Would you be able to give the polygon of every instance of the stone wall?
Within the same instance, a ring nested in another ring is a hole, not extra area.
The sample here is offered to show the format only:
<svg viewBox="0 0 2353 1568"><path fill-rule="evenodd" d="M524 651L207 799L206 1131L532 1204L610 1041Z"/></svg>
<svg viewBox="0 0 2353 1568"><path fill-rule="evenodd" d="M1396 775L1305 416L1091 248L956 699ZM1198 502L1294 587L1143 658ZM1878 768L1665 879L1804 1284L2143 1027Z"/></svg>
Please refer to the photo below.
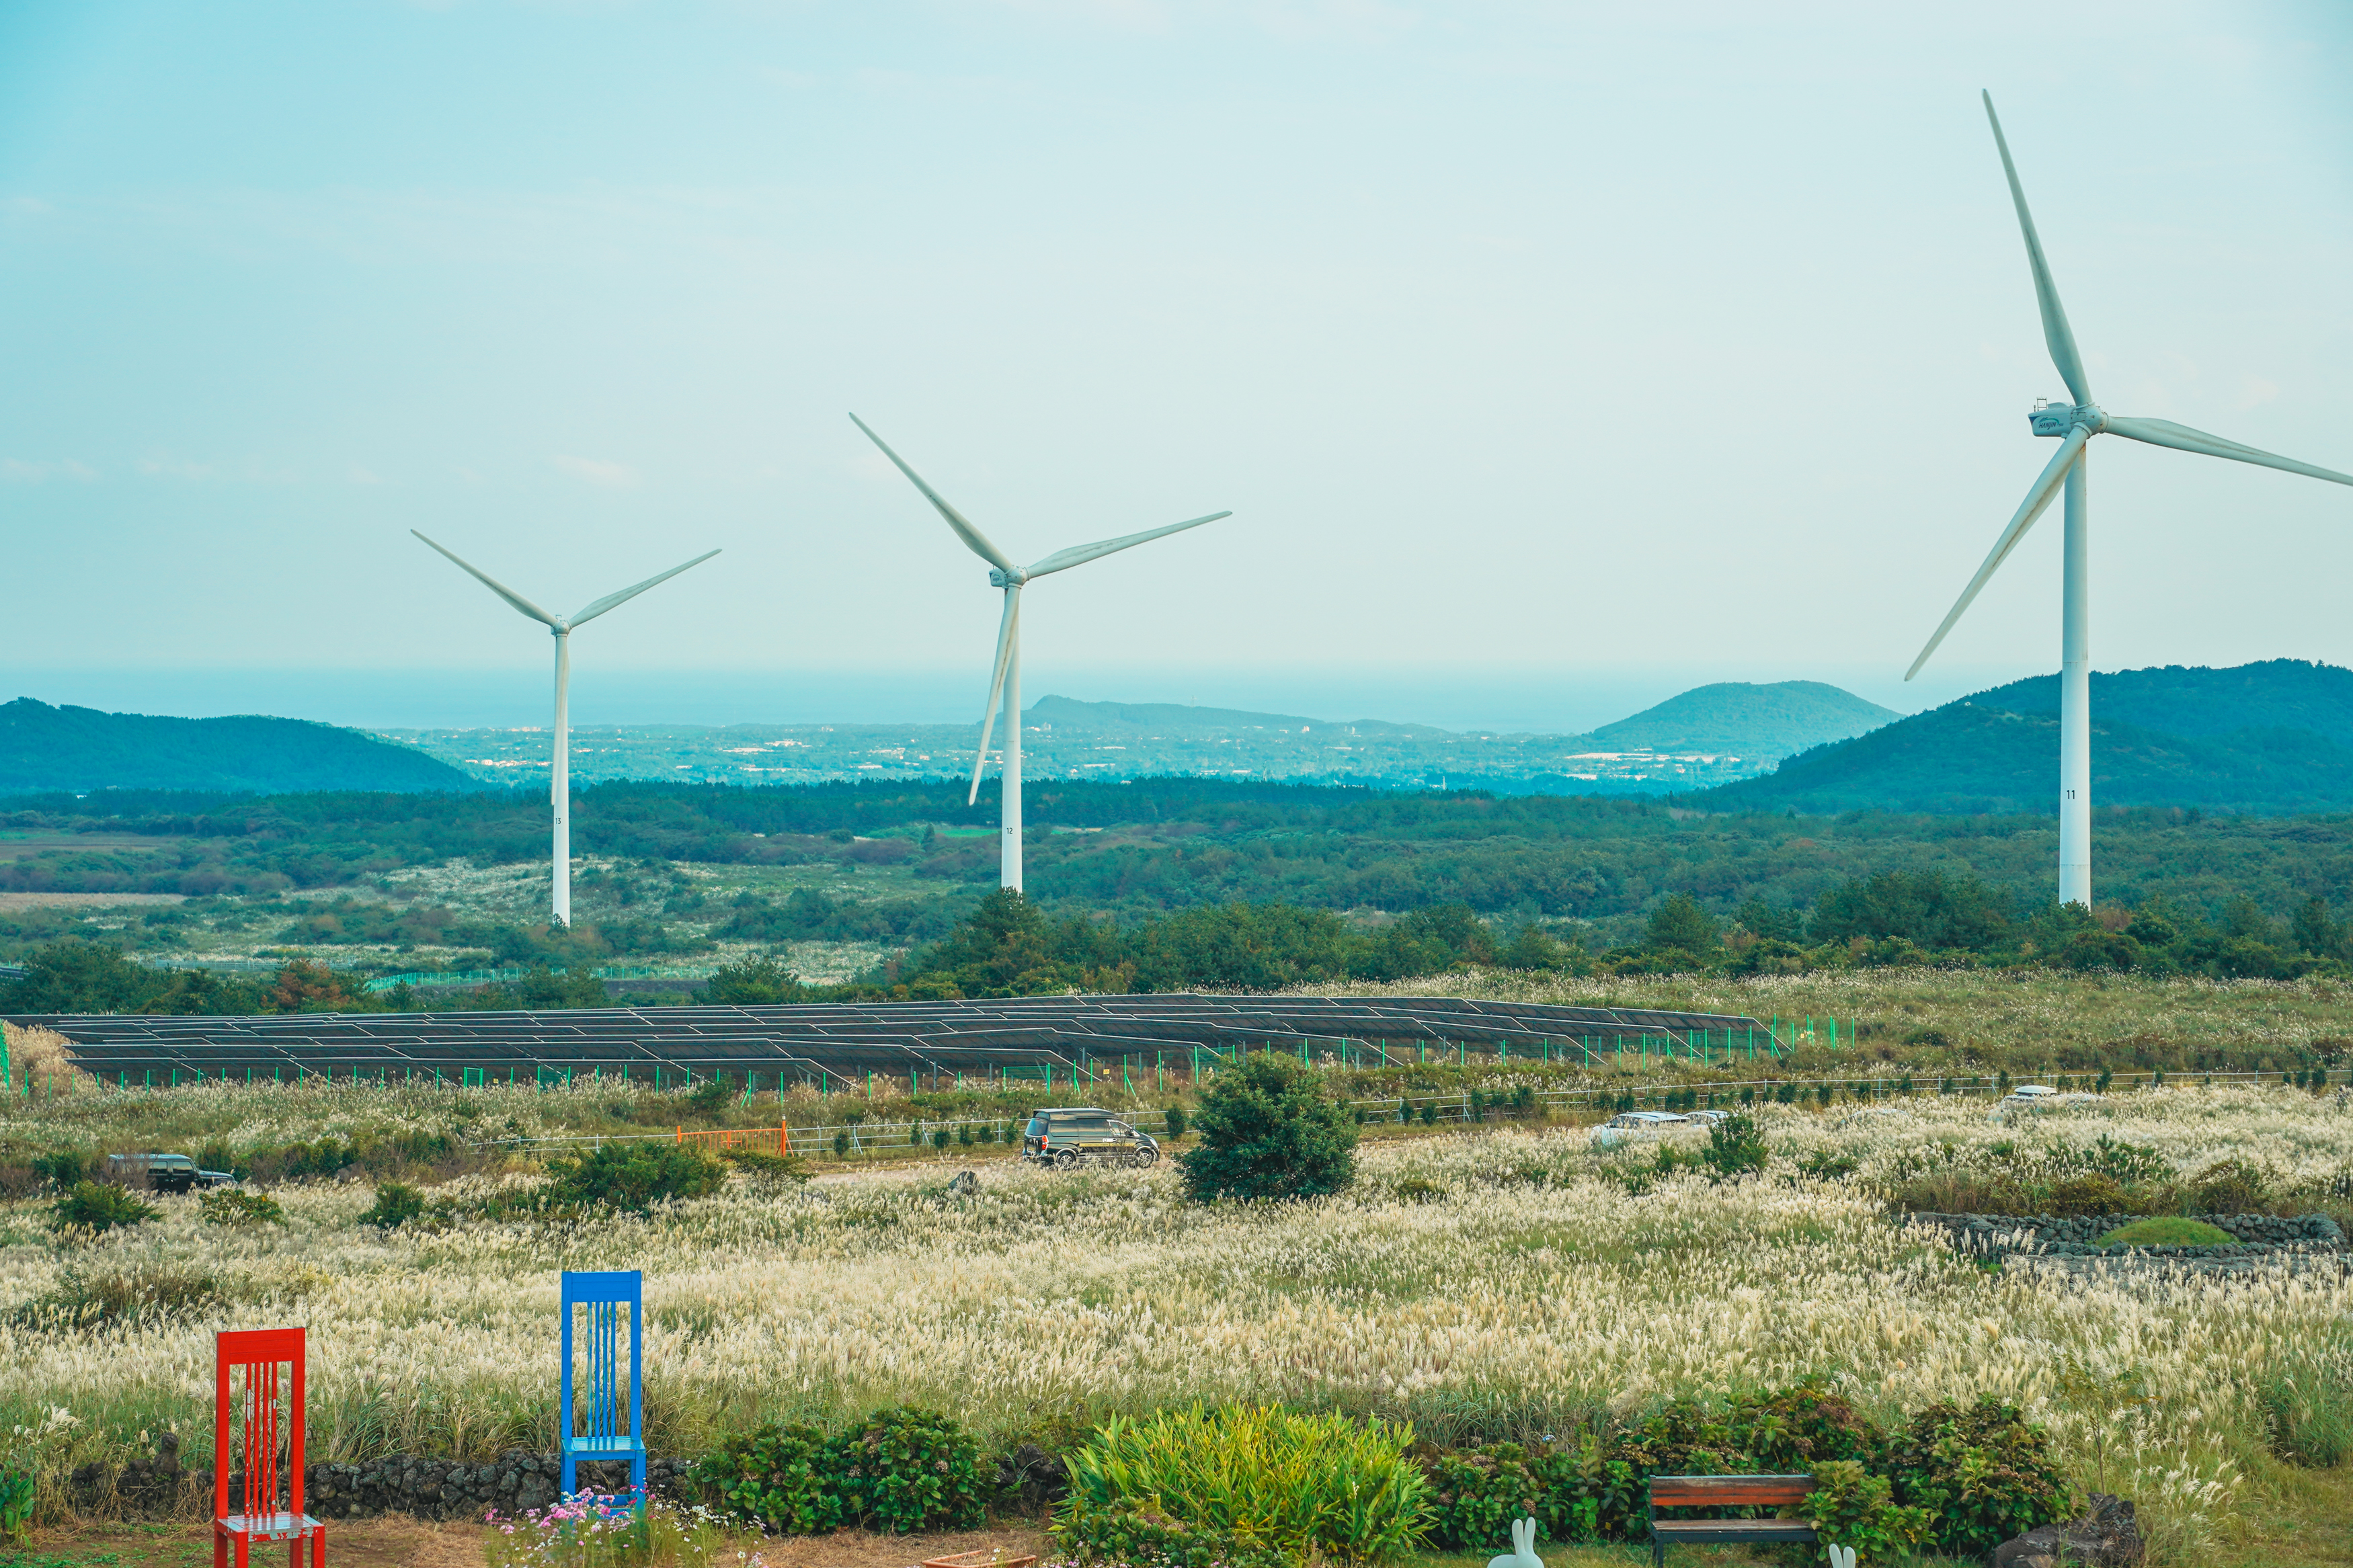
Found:
<svg viewBox="0 0 2353 1568"><path fill-rule="evenodd" d="M2086 1217L1921 1213L1905 1216L1912 1224L1946 1229L1962 1248L1990 1258L2036 1260L2068 1268L2094 1269L2164 1261L2200 1273L2244 1273L2267 1266L2267 1259L2284 1258L2296 1272L2316 1268L2331 1272L2353 1268L2353 1251L2337 1224L2329 1216L2192 1215L2234 1237L2229 1245L2105 1248L2094 1245L2100 1237L2141 1216L2116 1215Z"/></svg>
<svg viewBox="0 0 2353 1568"><path fill-rule="evenodd" d="M513 1448L485 1463L396 1454L357 1464L315 1463L305 1467L305 1510L322 1521L370 1518L387 1513L437 1521L478 1520L491 1510L514 1515L555 1502L562 1471L557 1455ZM177 1436L167 1433L160 1439L154 1458L133 1460L120 1468L90 1463L71 1472L68 1493L78 1510L160 1518L193 1507L209 1512L213 1479L209 1457L198 1456L185 1467L179 1460ZM625 1461L593 1461L578 1465L579 1486L615 1493L628 1487L630 1468ZM648 1463L648 1488L656 1494L680 1495L689 1461L654 1457ZM242 1494L243 1474L232 1471L228 1491L233 1500Z"/></svg>

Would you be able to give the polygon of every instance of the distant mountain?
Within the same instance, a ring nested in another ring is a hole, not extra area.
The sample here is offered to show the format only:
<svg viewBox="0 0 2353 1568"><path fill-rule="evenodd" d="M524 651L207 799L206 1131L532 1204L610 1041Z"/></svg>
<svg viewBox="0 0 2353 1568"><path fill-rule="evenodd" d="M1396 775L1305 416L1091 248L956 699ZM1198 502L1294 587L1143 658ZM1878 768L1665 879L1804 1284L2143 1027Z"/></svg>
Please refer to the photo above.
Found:
<svg viewBox="0 0 2353 1568"><path fill-rule="evenodd" d="M1672 752L1726 752L1767 758L1787 757L1827 742L1862 735L1904 716L1834 686L1814 681L1790 681L1761 685L1728 681L1694 688L1631 717L1598 728L1587 738L1600 748Z"/></svg>
<svg viewBox="0 0 2353 1568"><path fill-rule="evenodd" d="M1312 732L1321 730L1349 729L1366 734L1396 735L1448 733L1430 726L1402 724L1369 720L1333 721L1298 716L1165 703L1092 702L1050 695L1041 698L1025 711L1028 723L1087 733L1152 732L1166 734L1208 731L1266 730Z"/></svg>
<svg viewBox="0 0 2353 1568"><path fill-rule="evenodd" d="M248 715L199 720L100 711L21 698L0 706L0 794L128 788L200 791L278 792L339 790L431 791L480 788L466 773L427 754L353 730L304 721Z"/></svg>
<svg viewBox="0 0 2353 1568"><path fill-rule="evenodd" d="M2277 659L2226 669L2168 667L2093 677L2093 795L2095 805L2187 805L2263 813L2344 808L2353 805L2353 670ZM1721 786L1691 798L1715 810L1799 808L1825 812L1870 807L1942 812L2055 810L2058 740L2056 677L2015 682L1788 760L1773 773Z"/></svg>

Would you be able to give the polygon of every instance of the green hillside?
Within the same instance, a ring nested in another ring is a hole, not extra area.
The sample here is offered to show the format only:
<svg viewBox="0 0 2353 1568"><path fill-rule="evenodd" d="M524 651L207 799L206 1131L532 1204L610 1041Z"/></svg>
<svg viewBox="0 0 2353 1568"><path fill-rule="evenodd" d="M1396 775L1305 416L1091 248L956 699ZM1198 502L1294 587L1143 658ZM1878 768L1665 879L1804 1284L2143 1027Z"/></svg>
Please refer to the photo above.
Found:
<svg viewBox="0 0 2353 1568"><path fill-rule="evenodd" d="M1724 752L1766 757L1786 757L1828 742L1863 734L1901 718L1901 714L1821 681L1788 681L1765 685L1728 681L1694 688L1641 712L1595 730L1588 739L1609 749L1682 752Z"/></svg>
<svg viewBox="0 0 2353 1568"><path fill-rule="evenodd" d="M2181 736L2213 736L2248 730L2284 729L2312 732L2340 746L2353 748L2353 669L2299 660L2277 659L2223 668L2171 666L2091 675L2092 710L2098 720ZM2018 681L1969 698L1978 706L2056 716L2060 705L2056 675Z"/></svg>
<svg viewBox="0 0 2353 1568"><path fill-rule="evenodd" d="M2339 809L2353 803L2353 671L2281 659L2221 670L2172 667L2093 677L2093 793L2100 806L2174 805L2268 814ZM1810 813L1875 808L1953 813L2053 810L2059 750L2055 677L2011 684L1788 760L1773 773L1724 786L1692 798L1721 810L1795 809Z"/></svg>
<svg viewBox="0 0 2353 1568"><path fill-rule="evenodd" d="M427 755L353 730L303 721L256 716L191 719L107 712L21 698L0 706L0 793L85 792L107 789L162 789L268 793L338 790L412 791L471 790L480 787L462 772Z"/></svg>

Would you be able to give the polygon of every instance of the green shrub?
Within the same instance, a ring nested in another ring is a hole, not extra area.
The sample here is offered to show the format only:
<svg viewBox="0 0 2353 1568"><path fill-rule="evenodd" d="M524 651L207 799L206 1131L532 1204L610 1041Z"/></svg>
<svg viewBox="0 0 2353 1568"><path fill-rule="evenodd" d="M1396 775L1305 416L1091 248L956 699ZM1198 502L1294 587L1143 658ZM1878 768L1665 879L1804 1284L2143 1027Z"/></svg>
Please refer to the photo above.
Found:
<svg viewBox="0 0 2353 1568"><path fill-rule="evenodd" d="M718 1450L697 1462L693 1476L727 1511L780 1535L826 1534L843 1523L844 1500L838 1480L842 1465L839 1447L820 1428L809 1424L767 1424L752 1433L728 1438Z"/></svg>
<svg viewBox="0 0 2353 1568"><path fill-rule="evenodd" d="M802 1184L810 1179L810 1172L805 1160L797 1154L774 1155L745 1149L729 1149L722 1152L720 1158L754 1181L773 1184Z"/></svg>
<svg viewBox="0 0 2353 1568"><path fill-rule="evenodd" d="M116 1273L88 1275L69 1267L50 1289L18 1307L7 1318L16 1323L49 1331L91 1328L157 1319L175 1319L213 1308L223 1297L218 1281L208 1273L148 1262Z"/></svg>
<svg viewBox="0 0 2353 1568"><path fill-rule="evenodd" d="M1815 1465L1816 1488L1800 1504L1799 1514L1814 1526L1822 1545L1843 1545L1854 1550L1861 1563L1881 1563L1909 1552L1926 1535L1933 1515L1927 1508L1896 1505L1890 1479L1867 1473L1861 1462L1831 1459Z"/></svg>
<svg viewBox="0 0 2353 1568"><path fill-rule="evenodd" d="M2096 1245L2105 1247L2198 1246L2221 1246L2232 1244L2236 1238L2217 1226L2205 1222L2176 1216L2158 1216L2135 1221L2101 1236Z"/></svg>
<svg viewBox="0 0 2353 1568"><path fill-rule="evenodd" d="M0 1538L21 1543L28 1540L28 1530L37 1494L35 1478L28 1470L0 1468Z"/></svg>
<svg viewBox="0 0 2353 1568"><path fill-rule="evenodd" d="M1312 1197L1340 1190L1353 1182L1356 1128L1345 1108L1323 1099L1312 1074L1287 1057L1260 1054L1219 1071L1203 1098L1197 1120L1200 1144L1177 1156L1187 1196L1198 1203L1228 1196L1248 1200Z"/></svg>
<svg viewBox="0 0 2353 1568"><path fill-rule="evenodd" d="M2073 1517L2073 1495L2044 1430L2029 1425L2017 1408L1986 1396L1967 1408L1944 1401L1915 1414L1903 1435L1889 1444L1878 1468L1892 1478L1896 1500L1908 1507L1927 1508L1935 1517L1927 1539L1938 1550L1956 1556L1984 1558L2002 1542L2042 1524Z"/></svg>
<svg viewBox="0 0 2353 1568"><path fill-rule="evenodd" d="M52 1206L51 1224L56 1230L86 1229L95 1234L143 1223L154 1217L158 1210L122 1186L87 1181L79 1182Z"/></svg>
<svg viewBox="0 0 2353 1568"><path fill-rule="evenodd" d="M206 1224L231 1226L286 1223L280 1204L269 1194L221 1188L206 1192L199 1199L200 1216Z"/></svg>
<svg viewBox="0 0 2353 1568"><path fill-rule="evenodd" d="M877 1529L896 1532L977 1527L985 1519L985 1492L978 1476L978 1441L947 1415L909 1405L874 1412L861 1430L844 1436L842 1451L849 1463L839 1481L845 1512Z"/></svg>
<svg viewBox="0 0 2353 1568"><path fill-rule="evenodd" d="M2199 1212L2230 1215L2256 1212L2266 1206L2270 1198L2270 1184L2264 1173L2242 1161L2226 1158L2204 1168L2189 1179L2190 1199Z"/></svg>
<svg viewBox="0 0 2353 1568"><path fill-rule="evenodd" d="M658 1141L604 1144L582 1155L551 1161L550 1198L559 1206L600 1206L643 1214L656 1202L705 1196L718 1190L723 1182L724 1166L699 1146Z"/></svg>
<svg viewBox="0 0 2353 1568"><path fill-rule="evenodd" d="M1745 1173L1763 1171L1767 1162L1767 1148L1754 1119L1745 1114L1736 1114L1711 1125L1707 1148L1699 1156L1717 1182L1732 1179Z"/></svg>
<svg viewBox="0 0 2353 1568"><path fill-rule="evenodd" d="M1166 1109L1165 1115L1166 1137L1172 1142L1181 1140L1184 1136L1188 1123L1186 1112L1182 1107L1172 1105Z"/></svg>
<svg viewBox="0 0 2353 1568"><path fill-rule="evenodd" d="M1198 1406L1136 1418L1113 1417L1068 1458L1071 1489L1051 1529L1065 1549L1083 1558L1120 1558L1127 1545L1166 1531L1182 1539L1156 1542L1175 1562L1191 1563L1193 1551L1229 1549L1249 1562L1266 1552L1288 1563L1315 1556L1356 1563L1393 1555L1413 1547L1428 1529L1428 1483L1404 1453L1413 1441L1411 1427L1334 1415L1302 1415L1275 1407L1204 1409Z"/></svg>
<svg viewBox="0 0 2353 1568"><path fill-rule="evenodd" d="M95 1181L102 1174L103 1159L96 1153L69 1150L33 1154L28 1165L36 1175L61 1190L69 1190L85 1182Z"/></svg>
<svg viewBox="0 0 2353 1568"><path fill-rule="evenodd" d="M2041 1205L2041 1212L2073 1216L2093 1216L2127 1213L2133 1205L2131 1197L2114 1177L2103 1173L2090 1172L2067 1176L2052 1184Z"/></svg>
<svg viewBox="0 0 2353 1568"><path fill-rule="evenodd" d="M1156 1500L1125 1500L1105 1507L1074 1497L1060 1507L1052 1531L1058 1547L1074 1563L1119 1564L1128 1568L1296 1568L1299 1560L1255 1537L1190 1525L1163 1510Z"/></svg>
<svg viewBox="0 0 2353 1568"><path fill-rule="evenodd" d="M394 1229L424 1215L427 1206L423 1194L414 1186L396 1180L378 1184L374 1205L359 1215L357 1223L386 1230Z"/></svg>

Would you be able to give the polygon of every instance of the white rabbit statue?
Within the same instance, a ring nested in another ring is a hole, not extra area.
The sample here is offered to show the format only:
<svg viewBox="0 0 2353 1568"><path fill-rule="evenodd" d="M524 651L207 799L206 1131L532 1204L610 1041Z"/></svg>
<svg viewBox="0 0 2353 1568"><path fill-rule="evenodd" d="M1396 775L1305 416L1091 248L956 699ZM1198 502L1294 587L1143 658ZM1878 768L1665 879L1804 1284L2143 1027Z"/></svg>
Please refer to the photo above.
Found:
<svg viewBox="0 0 2353 1568"><path fill-rule="evenodd" d="M1828 1548L1831 1568L1855 1568L1858 1557L1855 1549L1832 1544Z"/></svg>
<svg viewBox="0 0 2353 1568"><path fill-rule="evenodd" d="M1543 1561L1534 1550L1537 1522L1533 1517L1527 1517L1514 1521L1511 1525L1511 1535L1514 1550L1511 1555L1499 1555L1490 1560L1487 1568L1544 1568Z"/></svg>

